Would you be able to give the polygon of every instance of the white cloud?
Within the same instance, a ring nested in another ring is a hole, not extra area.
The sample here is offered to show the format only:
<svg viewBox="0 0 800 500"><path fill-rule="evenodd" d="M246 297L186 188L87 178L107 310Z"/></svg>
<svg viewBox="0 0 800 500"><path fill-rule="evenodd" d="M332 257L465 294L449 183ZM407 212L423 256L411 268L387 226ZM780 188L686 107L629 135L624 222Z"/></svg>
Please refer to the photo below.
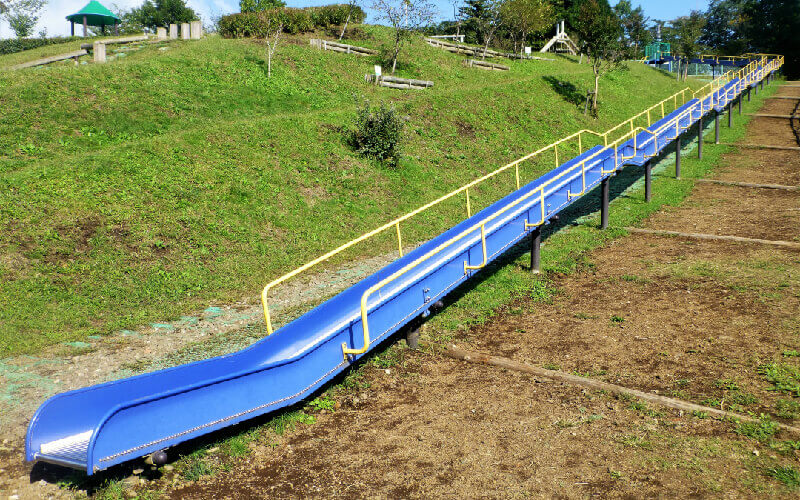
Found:
<svg viewBox="0 0 800 500"><path fill-rule="evenodd" d="M78 11L87 4L90 0L50 0L46 6L36 27L35 32L46 29L48 36L66 36L70 34L70 23L66 20L66 16ZM232 12L238 11L238 0L188 0L187 4L198 13L203 21L209 21L212 17ZM113 11L120 9L127 10L142 4L144 0L100 0L104 5ZM14 36L4 19L0 24L0 38L6 38ZM82 29L76 26L76 34L81 35Z"/></svg>

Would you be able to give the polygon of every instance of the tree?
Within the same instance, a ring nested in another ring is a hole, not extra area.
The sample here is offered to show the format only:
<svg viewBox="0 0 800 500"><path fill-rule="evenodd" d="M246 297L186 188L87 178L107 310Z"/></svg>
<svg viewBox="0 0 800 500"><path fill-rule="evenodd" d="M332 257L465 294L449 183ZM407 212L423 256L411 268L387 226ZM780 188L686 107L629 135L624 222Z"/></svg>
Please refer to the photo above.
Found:
<svg viewBox="0 0 800 500"><path fill-rule="evenodd" d="M348 5L349 3L348 17L347 15L346 21L339 36L339 40L342 40L345 34L348 25L352 15L354 8L358 6L357 0L349 0Z"/></svg>
<svg viewBox="0 0 800 500"><path fill-rule="evenodd" d="M618 4L614 6L614 12L620 20L624 31L626 41L631 57L638 58L641 54L643 46L651 41L652 37L648 29L648 25L650 21L649 17L645 16L641 6L633 8L629 0L621 0Z"/></svg>
<svg viewBox="0 0 800 500"><path fill-rule="evenodd" d="M785 58L785 66L783 70L789 78L800 78L800 0L748 0L744 10L742 33L749 42L749 49L753 52L783 54Z"/></svg>
<svg viewBox="0 0 800 500"><path fill-rule="evenodd" d="M748 42L743 32L743 24L745 20L744 10L746 5L746 0L712 0L705 14L706 22L700 42L712 48L717 52L730 55L739 55L748 51Z"/></svg>
<svg viewBox="0 0 800 500"><path fill-rule="evenodd" d="M268 78L271 78L271 60L277 48L283 29L283 23L277 18L270 17L264 31L264 36L267 47L267 52Z"/></svg>
<svg viewBox="0 0 800 500"><path fill-rule="evenodd" d="M276 8L285 7L285 2L281 0L240 0L240 12L244 13L247 12L257 12Z"/></svg>
<svg viewBox="0 0 800 500"><path fill-rule="evenodd" d="M132 9L126 17L129 22L154 30L158 27L163 27L173 24L177 24L188 23L198 19L198 15L190 8L186 4L185 0L147 0L139 7Z"/></svg>
<svg viewBox="0 0 800 500"><path fill-rule="evenodd" d="M574 27L581 42L582 52L586 54L592 66L595 80L595 87L592 102L593 114L597 114L597 104L599 93L599 81L601 76L619 67L623 59L623 53L620 41L623 32L620 22L606 2L602 4L595 0L588 0L581 7Z"/></svg>
<svg viewBox="0 0 800 500"><path fill-rule="evenodd" d="M506 0L501 7L501 15L503 19L503 23L508 29L512 37L514 44L514 53L517 49L518 40L523 48L525 46L527 38L530 34L537 34L549 29L555 18L553 6L547 0Z"/></svg>
<svg viewBox="0 0 800 500"><path fill-rule="evenodd" d="M374 0L371 7L378 13L377 19L387 21L394 30L393 39L394 45L391 58L392 64L392 75L395 71L398 57L405 40L409 38L414 31L432 23L436 13L435 7L426 0Z"/></svg>
<svg viewBox="0 0 800 500"><path fill-rule="evenodd" d="M474 43L483 44L484 41L480 26L487 14L487 9L488 0L466 0L464 5L459 8L460 19L463 19L463 31L465 35L465 40L470 43Z"/></svg>
<svg viewBox="0 0 800 500"><path fill-rule="evenodd" d="M33 30L40 17L41 12L48 0L7 0L0 9L7 22L18 38L24 38L30 36L33 32Z"/></svg>
<svg viewBox="0 0 800 500"><path fill-rule="evenodd" d="M682 16L672 21L673 35L675 40L672 44L672 53L686 60L683 61L683 71L681 71L681 60L678 64L678 73L677 78L685 80L688 76L688 60L697 57L700 53L702 46L699 41L703 33L703 28L706 22L705 18L702 12L694 10L690 12L690 16Z"/></svg>
<svg viewBox="0 0 800 500"><path fill-rule="evenodd" d="M485 0L485 15L481 18L477 20L478 29L481 36L484 48L482 58L485 60L489 45L503 22L501 10L504 0Z"/></svg>

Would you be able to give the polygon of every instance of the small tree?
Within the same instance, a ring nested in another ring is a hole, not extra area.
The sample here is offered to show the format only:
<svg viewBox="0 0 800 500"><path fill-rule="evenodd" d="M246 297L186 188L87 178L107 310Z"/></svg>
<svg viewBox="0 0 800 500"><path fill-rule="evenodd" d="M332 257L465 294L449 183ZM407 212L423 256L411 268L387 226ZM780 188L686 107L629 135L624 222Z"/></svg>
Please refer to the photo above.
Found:
<svg viewBox="0 0 800 500"><path fill-rule="evenodd" d="M629 0L621 0L613 8L614 12L619 18L623 27L627 44L631 57L639 57L642 47L650 41L651 37L648 29L649 17L645 16L641 6L633 8Z"/></svg>
<svg viewBox="0 0 800 500"><path fill-rule="evenodd" d="M484 15L480 18L476 19L477 25L482 38L484 47L482 57L485 61L486 54L489 46L497 31L503 23L502 10L503 0L488 0L484 3L485 7Z"/></svg>
<svg viewBox="0 0 800 500"><path fill-rule="evenodd" d="M392 75L395 71L397 60L403 44L411 35L415 31L432 23L436 13L435 7L426 0L374 0L372 7L378 14L377 19L387 21L394 30L393 41L394 45L392 55Z"/></svg>
<svg viewBox="0 0 800 500"><path fill-rule="evenodd" d="M346 20L339 37L339 40L342 40L344 36L352 15L354 8L357 7L357 0L349 0L348 4L349 6L348 14Z"/></svg>
<svg viewBox="0 0 800 500"><path fill-rule="evenodd" d="M351 145L363 156L374 158L391 166L398 166L400 155L399 145L402 134L403 123L395 108L382 103L379 108L371 108L368 101L357 110L356 127L351 136Z"/></svg>
<svg viewBox="0 0 800 500"><path fill-rule="evenodd" d="M41 12L48 0L8 0L0 9L7 22L18 38L24 38L30 36L33 32L33 30L40 17Z"/></svg>
<svg viewBox="0 0 800 500"><path fill-rule="evenodd" d="M520 50L524 50L525 43L527 38L530 34L542 32L550 27L555 18L554 10L551 3L545 0L506 0L501 7L501 13L504 25L507 27L513 39L515 53L517 49L517 42L519 41L522 47Z"/></svg>
<svg viewBox="0 0 800 500"><path fill-rule="evenodd" d="M580 8L575 28L582 45L582 53L586 54L592 66L595 80L595 87L592 102L593 113L597 115L597 104L599 93L599 81L601 76L619 67L624 56L620 42L622 34L622 28L618 19L606 5L599 4L597 0L588 0Z"/></svg>
<svg viewBox="0 0 800 500"><path fill-rule="evenodd" d="M672 51L687 60L683 62L683 68L679 65L677 79L683 78L685 80L688 76L688 60L697 56L701 50L701 44L698 42L703 34L703 28L706 22L705 18L702 12L698 11L692 11L689 16L682 16L676 19L671 22L674 31L675 41Z"/></svg>
<svg viewBox="0 0 800 500"><path fill-rule="evenodd" d="M264 37L267 47L266 56L267 54L268 78L271 78L271 61L279 43L280 37L283 32L283 23L278 19L270 18L264 31Z"/></svg>

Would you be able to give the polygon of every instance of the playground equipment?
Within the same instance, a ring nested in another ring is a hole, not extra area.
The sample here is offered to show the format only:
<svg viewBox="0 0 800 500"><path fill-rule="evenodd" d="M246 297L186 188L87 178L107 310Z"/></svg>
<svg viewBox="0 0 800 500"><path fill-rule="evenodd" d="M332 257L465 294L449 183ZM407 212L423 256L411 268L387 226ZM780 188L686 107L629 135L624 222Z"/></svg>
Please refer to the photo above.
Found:
<svg viewBox="0 0 800 500"><path fill-rule="evenodd" d="M556 33L543 47L539 52L544 53L550 51L551 49L556 52L567 52L575 56L579 51L577 46L569 37L566 33L565 26L565 21L562 20L561 22L556 24Z"/></svg>
<svg viewBox="0 0 800 500"><path fill-rule="evenodd" d="M581 130L502 167L345 244L269 283L261 293L269 336L246 349L236 353L59 394L46 401L31 418L26 438L26 458L83 469L90 475L116 464L150 454L156 464L166 460L163 450L184 441L290 405L304 399L416 317L426 316L432 306L526 236L532 235L532 256L537 255L541 227L571 203L601 184L603 222L607 221L609 178L626 165L644 165L710 111L718 113L749 88L755 86L780 68L784 59L760 57L695 91L686 88L605 132ZM278 285L356 245L385 232L396 233L400 258L372 275L275 331L269 309L269 293ZM417 215L455 197L464 198L466 220L406 254L402 241L402 227ZM475 214L472 210L469 191L487 180L506 178L511 193ZM552 155L553 170L523 185L526 163ZM565 158L574 149L578 156Z"/></svg>
<svg viewBox="0 0 800 500"><path fill-rule="evenodd" d="M645 47L645 61L660 61L667 57L671 56L671 47L669 43L656 41L649 44Z"/></svg>

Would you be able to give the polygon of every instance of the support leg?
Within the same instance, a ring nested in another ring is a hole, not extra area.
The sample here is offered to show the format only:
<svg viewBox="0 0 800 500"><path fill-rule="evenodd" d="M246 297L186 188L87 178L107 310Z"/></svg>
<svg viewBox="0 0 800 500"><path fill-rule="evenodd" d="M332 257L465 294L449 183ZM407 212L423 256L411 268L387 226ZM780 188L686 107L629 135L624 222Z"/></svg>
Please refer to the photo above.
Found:
<svg viewBox="0 0 800 500"><path fill-rule="evenodd" d="M732 111L733 103L730 103L728 106L728 128L731 128L732 126Z"/></svg>
<svg viewBox="0 0 800 500"><path fill-rule="evenodd" d="M676 165L675 169L676 179L680 179L681 175L681 135L679 134L676 138Z"/></svg>
<svg viewBox="0 0 800 500"><path fill-rule="evenodd" d="M715 110L715 144L719 144L720 134L720 114L719 112Z"/></svg>
<svg viewBox="0 0 800 500"><path fill-rule="evenodd" d="M609 211L609 203L610 181L610 177L605 177L601 182L601 229L605 229L608 227Z"/></svg>
<svg viewBox="0 0 800 500"><path fill-rule="evenodd" d="M697 135L698 141L698 159L702 159L703 138L703 123L704 119L702 115L698 122L698 131Z"/></svg>
<svg viewBox="0 0 800 500"><path fill-rule="evenodd" d="M742 95L739 95L738 100L738 114L741 115L742 113Z"/></svg>
<svg viewBox="0 0 800 500"><path fill-rule="evenodd" d="M420 334L419 327L412 327L407 330L406 336L406 343L409 348L413 350L417 350L419 343L419 336Z"/></svg>
<svg viewBox="0 0 800 500"><path fill-rule="evenodd" d="M747 99L749 103L751 99L751 89L752 88L748 87L747 92Z"/></svg>
<svg viewBox="0 0 800 500"><path fill-rule="evenodd" d="M650 203L651 199L652 191L651 187L652 181L652 177L651 173L652 167L649 161L645 165L645 201Z"/></svg>
<svg viewBox="0 0 800 500"><path fill-rule="evenodd" d="M532 230L530 243L531 247L531 257L530 272L536 274L540 273L540 263L541 259L540 255L541 237L541 225Z"/></svg>

